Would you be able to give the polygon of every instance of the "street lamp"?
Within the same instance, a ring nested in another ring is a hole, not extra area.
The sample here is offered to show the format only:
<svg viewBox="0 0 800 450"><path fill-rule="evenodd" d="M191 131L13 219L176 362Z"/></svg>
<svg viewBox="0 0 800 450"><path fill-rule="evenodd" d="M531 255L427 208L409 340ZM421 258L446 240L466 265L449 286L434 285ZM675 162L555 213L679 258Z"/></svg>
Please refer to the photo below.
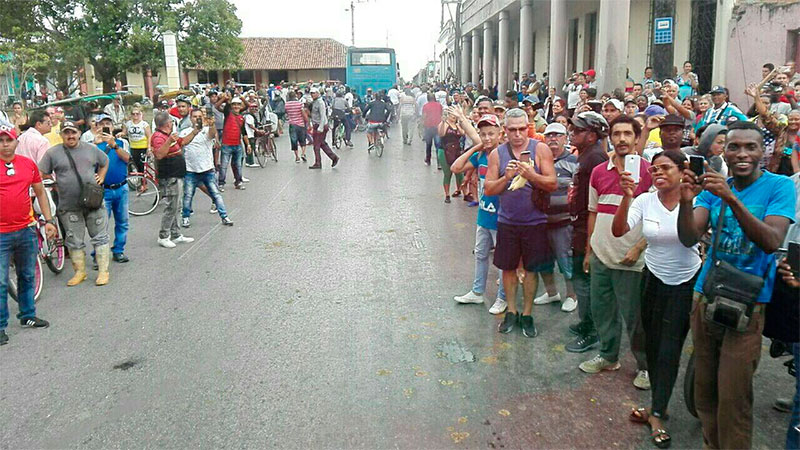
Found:
<svg viewBox="0 0 800 450"><path fill-rule="evenodd" d="M369 2L371 0L350 0L350 7L343 10L351 12L351 46L355 47L355 34L354 23L355 5Z"/></svg>

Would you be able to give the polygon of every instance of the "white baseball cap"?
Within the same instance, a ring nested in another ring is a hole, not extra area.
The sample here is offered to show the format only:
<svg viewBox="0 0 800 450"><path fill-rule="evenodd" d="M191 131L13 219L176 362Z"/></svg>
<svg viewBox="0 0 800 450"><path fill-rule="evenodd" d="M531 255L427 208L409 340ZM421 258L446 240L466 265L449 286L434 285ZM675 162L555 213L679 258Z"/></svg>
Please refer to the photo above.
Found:
<svg viewBox="0 0 800 450"><path fill-rule="evenodd" d="M563 134L566 135L567 131L566 127L562 124L557 122L553 122L547 126L543 134L546 136L547 135L553 133Z"/></svg>
<svg viewBox="0 0 800 450"><path fill-rule="evenodd" d="M237 103L242 104L243 102L240 97L236 97L231 100L231 104Z"/></svg>

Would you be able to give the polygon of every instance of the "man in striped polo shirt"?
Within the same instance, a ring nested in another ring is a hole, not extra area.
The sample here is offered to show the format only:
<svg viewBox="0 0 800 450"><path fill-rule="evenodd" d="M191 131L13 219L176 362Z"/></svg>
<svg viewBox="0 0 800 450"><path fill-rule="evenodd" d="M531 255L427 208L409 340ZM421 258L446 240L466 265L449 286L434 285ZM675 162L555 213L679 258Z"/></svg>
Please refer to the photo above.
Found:
<svg viewBox="0 0 800 450"><path fill-rule="evenodd" d="M291 148L296 157L295 162L306 161L306 150L308 114L304 107L302 102L297 99L297 95L294 91L290 91L288 95L288 101L285 106L286 113L290 127L290 136ZM298 145L303 153L298 155Z"/></svg>
<svg viewBox="0 0 800 450"><path fill-rule="evenodd" d="M571 248L572 238L572 230L568 199L568 191L574 175L577 171L578 165L577 157L565 149L567 131L565 125L555 122L548 125L544 131L545 142L553 155L557 179L557 189L550 194L550 206L547 212L547 229L551 260L541 266L537 272L542 276L547 292L533 300L535 305L542 305L563 300L555 285L554 274L555 262L558 262L559 269L565 279L566 289L566 297L561 306L563 312L573 312L577 306L576 296L571 282L572 274Z"/></svg>

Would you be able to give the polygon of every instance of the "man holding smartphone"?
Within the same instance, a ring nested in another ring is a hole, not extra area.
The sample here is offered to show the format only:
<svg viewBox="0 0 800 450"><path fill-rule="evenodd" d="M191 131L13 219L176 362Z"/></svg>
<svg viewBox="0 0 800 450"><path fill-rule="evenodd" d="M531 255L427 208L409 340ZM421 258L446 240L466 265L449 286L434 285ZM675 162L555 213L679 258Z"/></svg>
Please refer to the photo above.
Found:
<svg viewBox="0 0 800 450"><path fill-rule="evenodd" d="M638 182L633 198L649 190L653 179L648 171L650 164L636 154L636 146L642 131L638 122L626 116L618 116L609 126L609 134L614 150L607 164L601 164L594 168L590 177L589 198L588 241L586 249L591 275L590 289L592 318L598 333L600 351L597 356L578 365L581 371L592 374L607 370L616 370L620 368L619 353L622 336L622 318L626 326L632 352L637 362L637 374L633 382L635 387L646 390L650 388L644 337L640 312L642 270L644 266L643 255L646 245L641 224L620 238L614 237L611 229L615 213L623 197L620 181L621 174L626 171L626 158L632 161L631 174Z"/></svg>
<svg viewBox="0 0 800 450"><path fill-rule="evenodd" d="M105 153L109 161L108 170L103 184L104 188L104 200L109 220L113 216L115 224L114 230L115 234L114 241L111 251L113 260L118 263L126 263L130 259L123 253L129 228L127 170L130 155L122 140L115 138L112 133L113 122L111 117L101 113L96 119L100 127L100 131L95 137L95 142L99 150Z"/></svg>

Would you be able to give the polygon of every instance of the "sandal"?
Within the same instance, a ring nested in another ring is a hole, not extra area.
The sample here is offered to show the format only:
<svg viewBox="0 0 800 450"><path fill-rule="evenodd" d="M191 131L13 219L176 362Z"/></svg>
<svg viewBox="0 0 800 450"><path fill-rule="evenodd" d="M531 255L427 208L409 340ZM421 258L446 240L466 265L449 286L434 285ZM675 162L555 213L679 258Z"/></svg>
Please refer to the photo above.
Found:
<svg viewBox="0 0 800 450"><path fill-rule="evenodd" d="M646 408L640 408L636 409L632 409L629 416L629 420L636 423L646 424L649 423L649 418L650 416Z"/></svg>
<svg viewBox="0 0 800 450"><path fill-rule="evenodd" d="M661 429L657 429L652 431L651 435L651 439L655 445L659 448L664 449L669 448L671 444L671 438L669 434L665 430Z"/></svg>
<svg viewBox="0 0 800 450"><path fill-rule="evenodd" d="M452 197L459 197L461 194L461 192L457 190L454 193L453 191Z"/></svg>

